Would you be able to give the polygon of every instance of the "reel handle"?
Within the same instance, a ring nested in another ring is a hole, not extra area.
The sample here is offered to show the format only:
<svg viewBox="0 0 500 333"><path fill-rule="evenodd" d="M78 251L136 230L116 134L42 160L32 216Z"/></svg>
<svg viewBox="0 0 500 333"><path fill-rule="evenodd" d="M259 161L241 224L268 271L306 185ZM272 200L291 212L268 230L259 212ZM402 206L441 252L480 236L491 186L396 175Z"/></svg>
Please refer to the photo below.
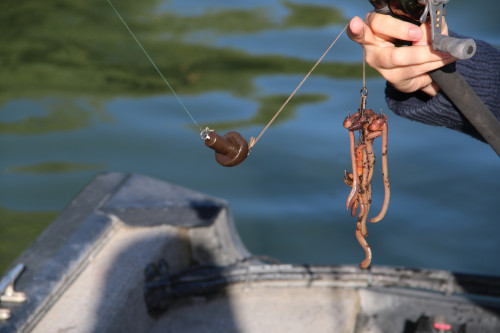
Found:
<svg viewBox="0 0 500 333"><path fill-rule="evenodd" d="M475 41L471 38L461 39L447 36L441 34L434 36L433 43L433 48L434 50L448 53L458 59L469 59L475 54L476 50L476 45Z"/></svg>
<svg viewBox="0 0 500 333"><path fill-rule="evenodd" d="M476 53L476 42L471 38L462 39L446 36L441 34L441 23L443 20L444 8L444 4L450 0L427 0L427 5L431 21L432 33L432 45L434 50L448 53L459 59L469 59Z"/></svg>

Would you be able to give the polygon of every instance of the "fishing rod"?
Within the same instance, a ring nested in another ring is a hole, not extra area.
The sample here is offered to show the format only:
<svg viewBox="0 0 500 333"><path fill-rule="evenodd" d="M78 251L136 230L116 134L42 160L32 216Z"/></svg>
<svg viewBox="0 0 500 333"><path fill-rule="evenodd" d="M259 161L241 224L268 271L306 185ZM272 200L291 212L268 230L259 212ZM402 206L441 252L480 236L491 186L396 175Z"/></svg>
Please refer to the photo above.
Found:
<svg viewBox="0 0 500 333"><path fill-rule="evenodd" d="M391 15L399 19L419 25L430 19L431 28L432 46L434 50L448 53L457 58L462 60L471 58L476 53L476 44L472 38L461 39L447 36L442 34L442 22L445 11L444 5L450 0L369 0L377 12ZM463 115L500 157L500 122L477 95L452 63L429 73L434 81Z"/></svg>

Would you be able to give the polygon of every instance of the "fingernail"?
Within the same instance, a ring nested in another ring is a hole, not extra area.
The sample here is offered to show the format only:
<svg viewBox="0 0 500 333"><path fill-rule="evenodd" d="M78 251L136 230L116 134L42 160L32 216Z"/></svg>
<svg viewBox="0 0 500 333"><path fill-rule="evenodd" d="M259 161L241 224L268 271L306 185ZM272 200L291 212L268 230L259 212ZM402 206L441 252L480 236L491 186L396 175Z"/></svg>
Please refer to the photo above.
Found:
<svg viewBox="0 0 500 333"><path fill-rule="evenodd" d="M408 32L408 35L411 40L419 41L422 37L422 32L420 28L416 27L414 28L410 28Z"/></svg>

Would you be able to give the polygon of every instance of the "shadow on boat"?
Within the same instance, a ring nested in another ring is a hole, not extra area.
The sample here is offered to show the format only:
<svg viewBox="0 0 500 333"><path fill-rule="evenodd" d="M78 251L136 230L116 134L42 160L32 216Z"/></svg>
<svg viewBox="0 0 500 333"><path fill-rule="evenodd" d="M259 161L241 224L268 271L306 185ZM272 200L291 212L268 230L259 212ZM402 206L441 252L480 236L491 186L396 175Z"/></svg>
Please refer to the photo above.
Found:
<svg viewBox="0 0 500 333"><path fill-rule="evenodd" d="M497 332L500 328L500 280L496 277L461 274L443 271L374 266L365 271L354 265L324 266L281 264L270 258L254 256L248 252L237 234L227 202L145 176L110 173L97 176L12 266L24 265L25 271L9 284L26 294L26 302L14 304L2 301L1 306L10 309L10 318L0 322L0 332L36 332L59 331L98 332L302 332L435 332L437 326L458 332Z"/></svg>

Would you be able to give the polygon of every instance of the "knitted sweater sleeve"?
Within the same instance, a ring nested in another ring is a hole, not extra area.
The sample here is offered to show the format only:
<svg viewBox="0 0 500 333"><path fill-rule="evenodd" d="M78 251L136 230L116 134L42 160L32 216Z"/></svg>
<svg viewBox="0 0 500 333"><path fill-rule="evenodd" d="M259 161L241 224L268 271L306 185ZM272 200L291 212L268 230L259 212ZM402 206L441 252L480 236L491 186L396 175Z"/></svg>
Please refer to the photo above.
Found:
<svg viewBox="0 0 500 333"><path fill-rule="evenodd" d="M432 125L446 127L463 132L484 141L482 137L469 122L456 108L450 101L444 93L440 92L432 98L424 93L420 91L412 93L403 93L397 90L389 83L387 83L386 90L386 100L389 107L393 112L401 116L424 123ZM484 41L476 40L477 49L475 54L472 58L465 60L457 60L456 67L458 71L490 110L500 122L500 52L495 48ZM453 33L449 36L462 37Z"/></svg>

